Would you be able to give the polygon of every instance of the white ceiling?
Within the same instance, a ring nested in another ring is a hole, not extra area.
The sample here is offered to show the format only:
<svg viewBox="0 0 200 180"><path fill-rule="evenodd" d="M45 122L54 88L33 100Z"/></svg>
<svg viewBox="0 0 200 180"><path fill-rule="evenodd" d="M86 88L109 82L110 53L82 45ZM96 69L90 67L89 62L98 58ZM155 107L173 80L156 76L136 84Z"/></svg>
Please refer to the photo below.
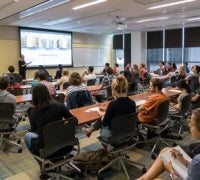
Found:
<svg viewBox="0 0 200 180"><path fill-rule="evenodd" d="M140 30L144 31L155 30L159 30L165 28L179 28L183 26L200 26L199 21L187 22L188 18L200 16L200 0L197 0L192 2L160 9L148 10L149 7L182 0L108 0L105 2L78 10L72 10L73 7L89 2L96 1L94 0L70 0L61 5L45 10L43 6L38 7L40 11L26 17L21 17L25 10L35 6L47 2L53 4L64 1L65 0L48 0L50 1L42 0L0 0L0 25L6 25L30 27L48 29L60 30L64 31L83 32L99 34L106 34L119 33L123 30L117 30L118 24L126 24L127 26L125 32ZM136 21L151 18L157 18L159 17L167 17L168 19L147 22L139 23ZM115 19L117 15L119 18Z"/></svg>

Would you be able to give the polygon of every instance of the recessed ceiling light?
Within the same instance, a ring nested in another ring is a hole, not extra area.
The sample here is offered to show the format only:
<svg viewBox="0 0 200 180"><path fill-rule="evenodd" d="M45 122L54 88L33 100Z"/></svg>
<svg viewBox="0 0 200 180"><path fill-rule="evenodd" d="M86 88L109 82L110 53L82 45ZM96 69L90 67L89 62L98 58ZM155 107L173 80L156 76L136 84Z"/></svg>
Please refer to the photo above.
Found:
<svg viewBox="0 0 200 180"><path fill-rule="evenodd" d="M193 17L195 18L190 18L185 21L199 21L200 19L200 17Z"/></svg>
<svg viewBox="0 0 200 180"><path fill-rule="evenodd" d="M148 8L150 10L162 8L172 6L181 4L186 3L192 2L197 0L182 0L184 1L179 1L171 3L164 4L156 6L155 6Z"/></svg>
<svg viewBox="0 0 200 180"><path fill-rule="evenodd" d="M76 6L73 8L71 9L76 10L77 10L82 8L90 6L101 3L106 1L108 0L98 0L93 2L82 4L83 5Z"/></svg>

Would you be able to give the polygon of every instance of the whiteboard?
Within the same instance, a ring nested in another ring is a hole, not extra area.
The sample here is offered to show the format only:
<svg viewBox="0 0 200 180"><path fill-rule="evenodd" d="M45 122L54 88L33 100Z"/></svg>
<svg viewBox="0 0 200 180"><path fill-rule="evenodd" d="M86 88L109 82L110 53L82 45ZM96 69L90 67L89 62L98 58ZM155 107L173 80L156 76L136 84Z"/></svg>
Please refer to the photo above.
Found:
<svg viewBox="0 0 200 180"><path fill-rule="evenodd" d="M93 66L104 66L106 62L109 62L110 58L109 48L73 48L73 66L76 67Z"/></svg>

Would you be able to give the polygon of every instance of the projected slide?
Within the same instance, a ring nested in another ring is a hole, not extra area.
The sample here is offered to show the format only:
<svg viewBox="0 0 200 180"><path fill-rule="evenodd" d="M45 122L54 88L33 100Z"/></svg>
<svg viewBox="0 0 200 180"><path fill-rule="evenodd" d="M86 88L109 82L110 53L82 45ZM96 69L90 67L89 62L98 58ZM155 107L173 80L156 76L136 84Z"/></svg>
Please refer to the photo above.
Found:
<svg viewBox="0 0 200 180"><path fill-rule="evenodd" d="M27 67L37 67L41 65L48 67L53 67L59 65L57 64L61 64L65 66L72 66L72 34L67 32L52 31L44 30L30 29L20 28L20 38L21 52L25 57L26 62L33 62Z"/></svg>

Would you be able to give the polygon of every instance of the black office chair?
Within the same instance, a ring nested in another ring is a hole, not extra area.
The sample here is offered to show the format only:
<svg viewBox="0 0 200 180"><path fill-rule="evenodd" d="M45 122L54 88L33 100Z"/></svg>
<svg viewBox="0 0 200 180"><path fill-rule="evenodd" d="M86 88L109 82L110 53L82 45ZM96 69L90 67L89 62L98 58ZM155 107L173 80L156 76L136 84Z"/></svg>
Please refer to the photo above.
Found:
<svg viewBox="0 0 200 180"><path fill-rule="evenodd" d="M65 82L64 84L63 82L63 89L67 89L68 85L69 87L69 82Z"/></svg>
<svg viewBox="0 0 200 180"><path fill-rule="evenodd" d="M166 100L159 104L158 111L158 116L156 119L157 124L153 125L144 123L139 124L143 127L141 128L147 128L147 137L150 133L155 135L149 139L144 140L144 141L140 143L142 143L146 144L147 143L155 143L151 151L151 155L152 159L154 159L156 158L156 154L155 151L159 143L161 142L166 145L169 146L171 146L170 142L171 143L175 143L176 141L172 139L163 137L163 134L167 132L168 133L170 133L170 127L169 110L169 100Z"/></svg>
<svg viewBox="0 0 200 180"><path fill-rule="evenodd" d="M176 113L170 113L170 117L172 121L173 119L177 125L178 123L178 135L181 135L183 127L188 127L188 117L190 117L192 108L191 100L191 96L190 95L186 95L182 100L181 105L180 111L179 111Z"/></svg>
<svg viewBox="0 0 200 180"><path fill-rule="evenodd" d="M95 85L96 79L91 79L87 81L87 86L90 86Z"/></svg>
<svg viewBox="0 0 200 180"><path fill-rule="evenodd" d="M101 178L101 173L105 170L111 167L114 163L118 163L123 169L126 175L127 179L130 179L125 163L135 167L142 167L142 173L146 172L146 170L145 166L139 163L131 161L127 155L125 155L124 151L126 151L136 146L139 142L138 133L136 129L136 125L137 113L133 113L131 114L127 114L116 117L112 119L111 124L111 129L112 135L108 138L105 141L105 138L99 137L98 138L101 143L109 149L110 153L114 156L114 160L113 160L104 167L98 171L98 176L100 180Z"/></svg>
<svg viewBox="0 0 200 180"><path fill-rule="evenodd" d="M72 109L80 107L83 107L89 105L94 104L91 94L90 95L89 91L85 90L80 90L82 91L76 91L69 94L68 103L68 109Z"/></svg>
<svg viewBox="0 0 200 180"><path fill-rule="evenodd" d="M17 127L20 120L16 118L14 118L14 109L12 104L8 103L0 103L0 147L3 151L7 151L7 150L20 153L22 152L21 140L20 138L15 136L16 128ZM11 146L9 149L9 145Z"/></svg>
<svg viewBox="0 0 200 180"><path fill-rule="evenodd" d="M65 98L65 94L61 93L53 95L52 94L52 98L57 102L61 104L64 104Z"/></svg>
<svg viewBox="0 0 200 180"><path fill-rule="evenodd" d="M82 171L72 163L73 155L69 153L71 153L75 150L77 155L79 153L80 149L79 144L79 140L75 137L77 121L76 118L72 117L73 118L67 118L67 119L54 122L47 124L43 129L43 138L44 146L45 147L40 150L39 155L33 155L40 164L41 175L48 175L54 178L59 179L59 178L64 179L68 179L72 180L72 178L68 177L65 176L60 173L62 167L66 167L76 171L79 173ZM51 170L53 170L56 172L51 172ZM76 150L75 146L77 146Z"/></svg>

